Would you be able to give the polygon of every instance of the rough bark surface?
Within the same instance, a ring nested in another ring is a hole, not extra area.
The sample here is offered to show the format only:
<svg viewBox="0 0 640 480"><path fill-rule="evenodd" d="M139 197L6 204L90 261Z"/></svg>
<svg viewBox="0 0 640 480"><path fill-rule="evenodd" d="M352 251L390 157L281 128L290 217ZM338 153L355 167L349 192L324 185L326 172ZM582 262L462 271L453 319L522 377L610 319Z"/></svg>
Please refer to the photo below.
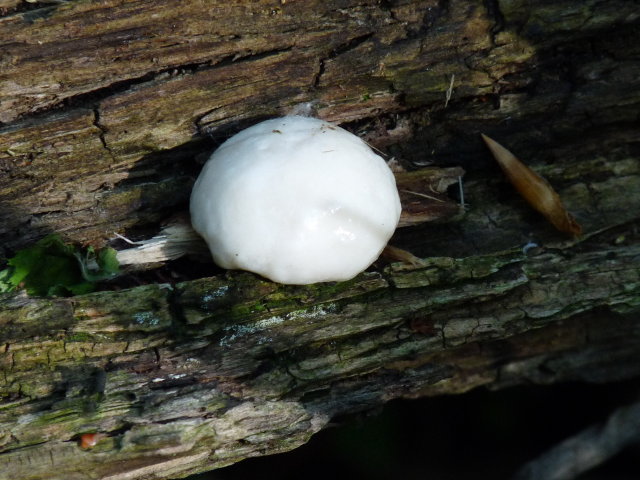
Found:
<svg viewBox="0 0 640 480"><path fill-rule="evenodd" d="M286 113L309 101L318 116L343 123L412 169L427 164L464 167L466 213L445 224L428 224L401 230L392 242L424 258L419 265L381 265L349 282L301 287L281 286L238 271L178 284L149 285L64 299L29 298L23 293L0 295L0 479L145 479L178 477L299 446L335 416L377 406L392 398L461 392L482 385L499 388L524 382L609 381L640 376L640 241L640 173L638 123L640 115L640 7L637 1L317 1L257 1L251 2L110 0L40 3L0 0L0 258L52 231L75 241L103 245L115 232L133 234L151 229L173 212L184 210L200 157L234 130L268 116ZM568 241L518 199L480 143L480 131L503 143L550 181L586 231L582 238ZM81 434L98 432L98 444L84 451L77 445ZM539 248L521 249L533 240Z"/></svg>

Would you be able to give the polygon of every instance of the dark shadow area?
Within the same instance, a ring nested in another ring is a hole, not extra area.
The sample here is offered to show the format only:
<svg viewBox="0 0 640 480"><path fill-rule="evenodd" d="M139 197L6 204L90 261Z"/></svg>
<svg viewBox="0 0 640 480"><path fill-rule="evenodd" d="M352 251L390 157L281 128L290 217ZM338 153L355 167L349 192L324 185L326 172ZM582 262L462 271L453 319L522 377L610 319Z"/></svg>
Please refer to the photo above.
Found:
<svg viewBox="0 0 640 480"><path fill-rule="evenodd" d="M264 478L291 479L362 478L372 480L401 479L464 480L507 480L521 466L557 443L591 425L605 420L612 410L637 399L640 380L605 385L567 384L552 386L523 386L495 392L479 389L462 395L406 400L396 400L387 404L382 411L346 420L338 426L320 432L304 446L285 454L250 459L220 470L190 477L189 480L227 480ZM628 449L593 471L581 476L579 480L636 480L640 472L639 447Z"/></svg>

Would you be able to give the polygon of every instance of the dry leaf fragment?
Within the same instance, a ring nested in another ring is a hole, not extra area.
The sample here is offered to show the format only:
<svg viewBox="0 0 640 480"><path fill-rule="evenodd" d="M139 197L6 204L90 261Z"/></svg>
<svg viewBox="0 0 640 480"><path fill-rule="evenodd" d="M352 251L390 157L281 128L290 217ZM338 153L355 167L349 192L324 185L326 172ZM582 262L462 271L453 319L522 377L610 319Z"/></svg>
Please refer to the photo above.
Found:
<svg viewBox="0 0 640 480"><path fill-rule="evenodd" d="M504 172L517 190L532 207L541 213L560 231L577 236L582 233L582 228L564 206L559 196L547 181L524 164L508 150L488 136L481 134L483 139Z"/></svg>
<svg viewBox="0 0 640 480"><path fill-rule="evenodd" d="M414 255L410 252L406 250L400 248L387 245L384 249L381 255L392 261L398 261L406 263L416 267L422 266L422 260Z"/></svg>

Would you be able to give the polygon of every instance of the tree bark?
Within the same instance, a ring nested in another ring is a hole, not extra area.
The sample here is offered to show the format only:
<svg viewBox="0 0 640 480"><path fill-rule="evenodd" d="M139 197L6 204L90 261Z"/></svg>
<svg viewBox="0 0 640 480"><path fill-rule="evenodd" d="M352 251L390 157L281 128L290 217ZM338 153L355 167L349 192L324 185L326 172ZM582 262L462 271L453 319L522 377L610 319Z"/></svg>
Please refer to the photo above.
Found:
<svg viewBox="0 0 640 480"><path fill-rule="evenodd" d="M276 285L248 273L232 272L176 284L149 285L67 298L30 298L24 292L0 295L0 479L143 479L180 477L233 463L247 457L286 451L303 443L335 416L374 407L394 398L462 392L481 385L498 388L525 382L550 383L571 380L607 382L640 375L640 244L640 170L637 123L640 111L640 6L635 1L435 1L221 2L120 0L31 3L0 1L0 212L1 258L51 232L63 233L68 240L103 245L116 232L139 236L173 213L185 210L200 156L237 129L268 116L288 113L307 103L318 116L342 123L411 169L427 165L464 167L465 215L399 231L391 243L424 258L416 265L380 263L350 282L299 287ZM585 232L580 239L566 239L517 197L481 144L480 131L502 142L552 183ZM85 433L98 433L95 447L84 450L77 443Z"/></svg>

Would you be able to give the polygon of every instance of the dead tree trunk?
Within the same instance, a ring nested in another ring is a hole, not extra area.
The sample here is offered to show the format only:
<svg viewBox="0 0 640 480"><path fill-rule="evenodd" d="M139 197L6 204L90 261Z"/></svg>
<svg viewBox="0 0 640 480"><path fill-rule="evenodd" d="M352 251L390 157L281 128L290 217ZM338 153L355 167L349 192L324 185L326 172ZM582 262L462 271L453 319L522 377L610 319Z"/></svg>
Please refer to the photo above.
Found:
<svg viewBox="0 0 640 480"><path fill-rule="evenodd" d="M466 214L444 224L429 224L400 231L392 243L423 257L421 265L381 265L349 282L296 287L273 284L248 273L234 272L176 284L149 285L68 298L43 299L16 293L0 295L0 479L143 479L180 477L249 458L298 447L336 415L371 408L393 398L461 392L483 384L497 388L524 382L611 381L640 375L640 241L640 170L637 123L640 111L640 6L634 1L321 1L79 1L26 3L16 0L0 0L0 259L52 231L78 242L102 245L116 232L132 234L152 230L171 213L184 210L198 164L194 159L238 128L309 102L318 116L343 123L411 169L427 165L464 167ZM586 231L580 239L566 240L516 196L482 146L479 132L494 136L549 179ZM94 448L82 450L77 443L84 433L98 433ZM522 251L532 241L539 247Z"/></svg>

